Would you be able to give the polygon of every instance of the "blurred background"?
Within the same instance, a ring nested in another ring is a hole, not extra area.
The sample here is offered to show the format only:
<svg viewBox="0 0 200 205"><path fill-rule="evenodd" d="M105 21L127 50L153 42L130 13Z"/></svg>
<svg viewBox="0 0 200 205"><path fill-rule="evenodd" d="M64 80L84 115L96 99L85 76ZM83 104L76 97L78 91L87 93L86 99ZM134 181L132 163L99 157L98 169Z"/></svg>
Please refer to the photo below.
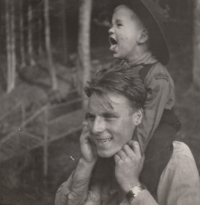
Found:
<svg viewBox="0 0 200 205"><path fill-rule="evenodd" d="M60 184L66 180L76 164L80 156L79 143L79 137L81 129L81 123L84 118L84 111L87 101L82 92L84 84L91 78L96 71L102 68L108 68L113 62L113 58L109 50L108 34L110 14L108 10L108 5L111 0L0 0L0 10L0 35L1 39L0 52L0 186L0 204L18 205L19 204L50 205L54 204L56 190ZM175 82L176 94L176 103L175 110L182 124L182 127L176 138L183 141L189 145L195 157L198 168L200 170L200 79L200 0L156 0L164 10L166 15L165 30L170 52L170 61L167 67Z"/></svg>

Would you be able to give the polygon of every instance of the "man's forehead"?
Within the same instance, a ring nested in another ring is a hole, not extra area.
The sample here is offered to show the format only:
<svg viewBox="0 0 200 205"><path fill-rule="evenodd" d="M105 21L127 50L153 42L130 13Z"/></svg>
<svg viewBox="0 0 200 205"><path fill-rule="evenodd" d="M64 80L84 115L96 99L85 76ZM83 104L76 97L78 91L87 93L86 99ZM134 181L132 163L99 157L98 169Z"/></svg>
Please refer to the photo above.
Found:
<svg viewBox="0 0 200 205"><path fill-rule="evenodd" d="M98 108L98 111L102 111L105 112L105 111L109 112L113 112L124 109L131 109L130 105L129 104L127 98L122 95L114 93L110 93L106 94L98 95L95 93L93 93L90 97L89 99L88 108L89 111L97 111Z"/></svg>

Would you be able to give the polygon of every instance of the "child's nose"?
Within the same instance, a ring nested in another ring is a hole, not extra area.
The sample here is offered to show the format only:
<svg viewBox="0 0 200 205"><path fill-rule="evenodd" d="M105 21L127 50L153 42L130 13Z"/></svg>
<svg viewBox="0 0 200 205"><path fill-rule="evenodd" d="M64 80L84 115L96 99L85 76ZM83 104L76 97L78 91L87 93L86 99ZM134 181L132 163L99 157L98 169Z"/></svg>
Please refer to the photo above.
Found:
<svg viewBox="0 0 200 205"><path fill-rule="evenodd" d="M114 33L114 31L113 27L111 27L108 32L110 35Z"/></svg>

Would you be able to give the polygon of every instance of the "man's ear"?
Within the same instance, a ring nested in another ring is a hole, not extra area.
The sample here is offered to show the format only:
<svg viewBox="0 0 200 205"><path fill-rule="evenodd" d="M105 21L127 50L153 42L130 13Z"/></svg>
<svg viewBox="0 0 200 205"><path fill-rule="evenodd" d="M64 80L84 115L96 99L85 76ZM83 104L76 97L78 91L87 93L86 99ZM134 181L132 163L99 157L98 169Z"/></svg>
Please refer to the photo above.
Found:
<svg viewBox="0 0 200 205"><path fill-rule="evenodd" d="M149 37L149 33L147 29L145 28L143 28L138 39L138 43L141 44L142 44L148 41Z"/></svg>
<svg viewBox="0 0 200 205"><path fill-rule="evenodd" d="M138 109L133 115L132 117L134 125L137 126L141 123L143 116L143 109Z"/></svg>

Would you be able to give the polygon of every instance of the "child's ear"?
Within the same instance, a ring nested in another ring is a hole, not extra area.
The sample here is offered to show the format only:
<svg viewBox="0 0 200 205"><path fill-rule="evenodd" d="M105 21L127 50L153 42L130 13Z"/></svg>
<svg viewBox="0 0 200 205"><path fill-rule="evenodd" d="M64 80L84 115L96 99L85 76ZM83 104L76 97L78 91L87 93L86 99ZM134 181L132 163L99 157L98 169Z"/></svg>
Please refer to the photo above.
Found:
<svg viewBox="0 0 200 205"><path fill-rule="evenodd" d="M141 32L139 37L138 42L140 44L147 42L149 38L149 33L147 29L145 28L143 28Z"/></svg>
<svg viewBox="0 0 200 205"><path fill-rule="evenodd" d="M132 117L134 125L137 126L141 123L143 116L143 109L141 109L137 110L133 115L133 119Z"/></svg>

